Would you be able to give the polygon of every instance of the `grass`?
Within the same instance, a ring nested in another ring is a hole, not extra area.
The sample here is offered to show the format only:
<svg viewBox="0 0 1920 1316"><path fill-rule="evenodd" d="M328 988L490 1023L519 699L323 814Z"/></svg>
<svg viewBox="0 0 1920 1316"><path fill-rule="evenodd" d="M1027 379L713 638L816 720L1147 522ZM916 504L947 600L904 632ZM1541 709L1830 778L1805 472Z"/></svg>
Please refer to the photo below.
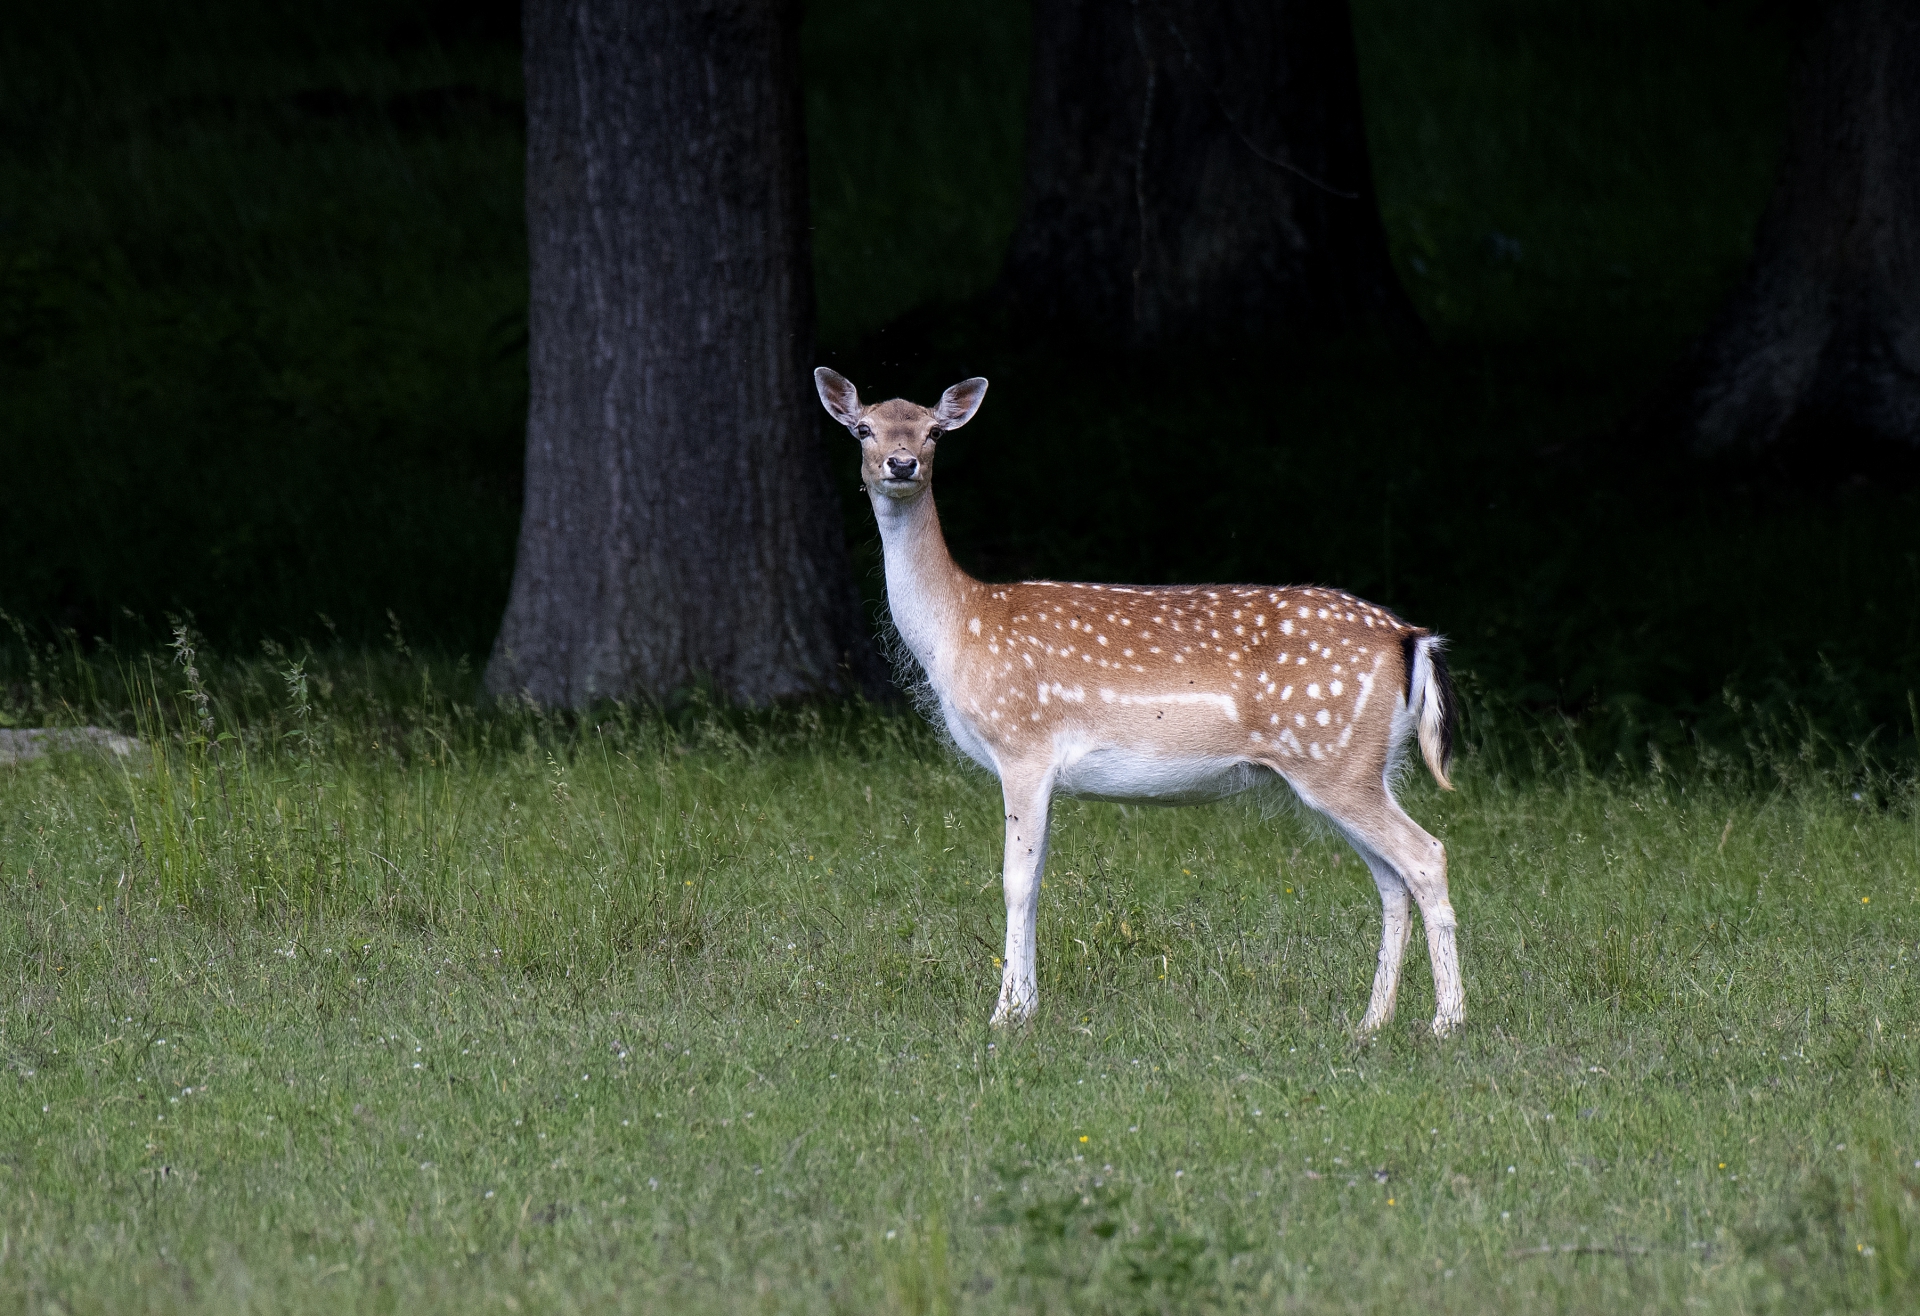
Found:
<svg viewBox="0 0 1920 1316"><path fill-rule="evenodd" d="M1411 782L1409 807L1450 844L1471 1022L1457 1042L1422 1036L1432 997L1417 940L1398 1022L1357 1047L1379 915L1361 865L1295 816L1237 804L1171 812L1063 805L1041 912L1043 1016L1013 1035L987 1031L1001 935L996 791L913 721L872 708L600 710L579 719L475 702L470 664L416 658L393 616L438 653L484 650L511 559L525 385L518 75L511 4L148 7L98 2L31 11L0 29L0 605L27 619L0 655L0 726L94 719L144 733L153 756L125 767L74 756L0 769L0 1305L28 1310L1172 1310L1906 1309L1919 1297L1913 964L1920 871L1911 691L1920 687L1920 578L1911 490L1783 491L1597 450L1737 278L1777 143L1786 43L1762 5L1355 1L1369 133L1392 253L1437 346L1420 362L1250 344L1237 361L1093 362L1011 331L984 299L1017 212L1026 9L1000 0L887 9L844 0L810 6L804 35L823 352L871 390L921 395L980 369L997 399L942 458L942 509L961 560L991 574L1336 580L1448 631L1474 699L1458 795ZM147 659L168 609L193 609L221 647L270 634L259 658Z"/></svg>
<svg viewBox="0 0 1920 1316"><path fill-rule="evenodd" d="M1687 773L1593 777L1537 740L1531 759L1503 759L1507 736L1466 757L1455 796L1412 781L1409 808L1449 844L1471 1023L1443 1045L1421 1032L1433 1000L1417 938L1400 1019L1371 1046L1351 1039L1368 987L1378 907L1358 861L1295 817L1232 804L1173 812L1064 804L1041 909L1043 1015L1017 1033L988 1031L1000 932L997 793L910 719L852 707L748 716L691 703L650 714L611 706L590 721L467 704L472 676L406 654L282 654L95 673L101 695L45 668L42 697L139 722L153 753L130 769L76 756L0 769L0 1062L0 1304L29 1311L457 1310L1116 1311L1433 1308L1458 1311L1903 1309L1919 1297L1914 946L1920 899L1920 817L1910 779L1810 767L1791 745Z"/></svg>

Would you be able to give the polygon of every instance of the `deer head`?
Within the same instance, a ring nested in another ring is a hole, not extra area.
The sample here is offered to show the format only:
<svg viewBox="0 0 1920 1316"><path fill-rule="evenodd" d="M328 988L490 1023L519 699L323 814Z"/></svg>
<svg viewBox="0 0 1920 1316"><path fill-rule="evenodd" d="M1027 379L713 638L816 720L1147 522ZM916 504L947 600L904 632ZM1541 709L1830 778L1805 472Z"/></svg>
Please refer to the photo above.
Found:
<svg viewBox="0 0 1920 1316"><path fill-rule="evenodd" d="M989 384L985 378L973 377L947 389L933 410L899 399L863 406L852 383L831 369L822 366L813 373L817 389L825 410L852 433L862 446L862 478L872 496L901 500L916 498L929 487L936 445L941 436L968 423L978 409Z"/></svg>

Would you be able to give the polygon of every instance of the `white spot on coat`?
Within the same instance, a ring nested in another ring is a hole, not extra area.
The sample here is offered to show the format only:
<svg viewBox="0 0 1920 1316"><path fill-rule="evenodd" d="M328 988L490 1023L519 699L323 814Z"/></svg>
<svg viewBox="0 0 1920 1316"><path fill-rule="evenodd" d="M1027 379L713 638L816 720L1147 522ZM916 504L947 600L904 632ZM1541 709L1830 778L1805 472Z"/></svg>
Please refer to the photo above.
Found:
<svg viewBox="0 0 1920 1316"><path fill-rule="evenodd" d="M1229 721L1239 722L1236 702L1230 695L1196 692L1174 692L1161 694L1139 695L1117 695L1112 702L1122 705L1140 705L1147 706L1163 704L1181 705L1204 704L1215 704Z"/></svg>

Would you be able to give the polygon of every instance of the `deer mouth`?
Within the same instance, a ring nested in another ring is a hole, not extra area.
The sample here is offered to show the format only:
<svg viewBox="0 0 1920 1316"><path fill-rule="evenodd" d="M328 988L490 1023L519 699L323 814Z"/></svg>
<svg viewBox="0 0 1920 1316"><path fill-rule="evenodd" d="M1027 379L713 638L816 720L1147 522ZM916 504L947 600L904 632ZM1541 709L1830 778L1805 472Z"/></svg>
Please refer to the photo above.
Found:
<svg viewBox="0 0 1920 1316"><path fill-rule="evenodd" d="M902 498L914 495L923 485L916 474L904 476L889 474L874 482L874 488L892 498Z"/></svg>

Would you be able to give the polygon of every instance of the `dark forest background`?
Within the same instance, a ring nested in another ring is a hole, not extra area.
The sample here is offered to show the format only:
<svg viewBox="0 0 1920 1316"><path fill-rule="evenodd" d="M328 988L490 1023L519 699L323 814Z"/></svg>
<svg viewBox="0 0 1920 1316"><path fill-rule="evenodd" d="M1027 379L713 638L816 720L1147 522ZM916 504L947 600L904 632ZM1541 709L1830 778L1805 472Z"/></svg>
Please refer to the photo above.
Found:
<svg viewBox="0 0 1920 1316"><path fill-rule="evenodd" d="M918 398L976 372L994 380L981 418L942 450L939 503L958 560L987 577L1329 582L1447 633L1482 726L1564 726L1596 761L1633 764L1771 737L1912 754L1920 673L1920 501L1907 471L1835 461L1699 463L1644 437L1633 422L1740 276L1780 153L1789 51L1777 5L1705 0L1354 0L1367 132L1395 268L1432 336L1425 349L1363 340L1243 343L1228 351L1122 356L1030 330L993 291L1019 206L1029 19L1017 0L916 4L813 0L803 29L821 357L875 396ZM214 647L378 643L397 623L415 646L482 658L499 622L514 554L526 398L524 168L517 9L513 4L75 5L24 8L0 28L0 600L21 642L136 651L165 641L168 614L188 614ZM835 430L847 534L869 599L880 595L876 541L850 444Z"/></svg>

